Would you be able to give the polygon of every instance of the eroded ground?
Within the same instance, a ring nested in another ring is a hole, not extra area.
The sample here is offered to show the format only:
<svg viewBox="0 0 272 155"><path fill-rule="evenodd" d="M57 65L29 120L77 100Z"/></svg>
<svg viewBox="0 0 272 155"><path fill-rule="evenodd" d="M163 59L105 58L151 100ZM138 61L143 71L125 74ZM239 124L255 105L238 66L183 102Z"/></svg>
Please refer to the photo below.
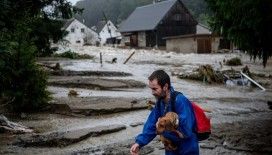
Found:
<svg viewBox="0 0 272 155"><path fill-rule="evenodd" d="M87 60L45 59L38 61L52 66L58 62L63 70L59 72L51 72L48 90L52 93L53 99L52 104L45 112L33 114L27 114L23 118L9 117L14 121L33 128L36 133L22 135L0 134L0 154L119 154L129 154L129 149L135 136L141 132L144 123L149 113L146 103L149 100L154 100L147 85L147 78L155 69L163 69L171 75L173 86L176 90L183 92L185 95L205 108L212 111L206 114L211 118L213 128L211 137L207 140L200 143L200 154L272 154L272 121L272 110L268 108L267 101L272 101L272 60L268 62L267 68L263 68L260 61L253 63L248 56L240 53L216 54L183 54L154 50L136 50L101 47L86 47L82 48L76 48L72 50L82 53L93 55L95 59ZM199 81L180 79L176 76L181 73L190 72L200 65L209 64L216 70L224 70L232 68L226 65L221 66L219 62L234 57L241 57L244 66L233 67L233 69L239 70L246 65L258 76L254 78L268 90L263 91L257 87L235 86L220 84L209 84ZM143 149L140 153L152 155L163 154L163 145L156 139ZM137 52L126 64L122 64L133 51ZM79 94L74 96L67 96L72 89ZM99 63L100 51L103 56L103 65ZM111 64L112 58L117 58L117 63Z"/></svg>

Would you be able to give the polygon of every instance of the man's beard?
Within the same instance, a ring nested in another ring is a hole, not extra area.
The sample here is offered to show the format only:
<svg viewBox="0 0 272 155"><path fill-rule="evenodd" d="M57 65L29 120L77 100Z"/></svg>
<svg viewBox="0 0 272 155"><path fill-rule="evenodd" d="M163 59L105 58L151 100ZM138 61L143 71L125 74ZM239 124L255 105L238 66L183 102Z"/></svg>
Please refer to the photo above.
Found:
<svg viewBox="0 0 272 155"><path fill-rule="evenodd" d="M153 94L157 100L165 99L166 95L166 91L161 91L163 92L159 95L155 95Z"/></svg>

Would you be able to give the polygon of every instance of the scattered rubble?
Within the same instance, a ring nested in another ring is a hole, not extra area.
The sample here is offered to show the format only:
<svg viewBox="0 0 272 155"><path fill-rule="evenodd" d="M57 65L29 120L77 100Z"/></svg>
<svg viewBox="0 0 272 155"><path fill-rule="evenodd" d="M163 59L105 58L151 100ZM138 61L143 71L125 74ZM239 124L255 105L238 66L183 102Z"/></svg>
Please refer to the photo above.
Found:
<svg viewBox="0 0 272 155"><path fill-rule="evenodd" d="M12 133L16 134L29 133L33 132L33 130L25 126L9 121L5 116L1 114L0 117L0 133L6 133L4 132Z"/></svg>
<svg viewBox="0 0 272 155"><path fill-rule="evenodd" d="M209 83L223 83L224 81L223 75L216 71L215 72L212 66L207 64L208 65L203 65L199 66L199 68L190 73L182 74L178 76L179 78L184 79L189 79L201 81Z"/></svg>

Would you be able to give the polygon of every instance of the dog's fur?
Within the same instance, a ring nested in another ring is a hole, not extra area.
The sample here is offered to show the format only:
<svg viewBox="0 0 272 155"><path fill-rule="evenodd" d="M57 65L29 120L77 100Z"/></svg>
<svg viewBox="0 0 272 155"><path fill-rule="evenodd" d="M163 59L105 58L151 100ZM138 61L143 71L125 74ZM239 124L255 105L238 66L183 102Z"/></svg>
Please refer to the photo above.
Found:
<svg viewBox="0 0 272 155"><path fill-rule="evenodd" d="M181 134L177 129L179 124L179 119L177 114L173 112L169 112L163 117L159 118L156 124L156 128L157 134L159 134L160 135L160 139L164 145L166 150L176 150L177 148L177 146L170 141L170 140L166 138L161 135L164 130L165 131L169 131L176 132L179 137L182 138L183 138L182 132Z"/></svg>

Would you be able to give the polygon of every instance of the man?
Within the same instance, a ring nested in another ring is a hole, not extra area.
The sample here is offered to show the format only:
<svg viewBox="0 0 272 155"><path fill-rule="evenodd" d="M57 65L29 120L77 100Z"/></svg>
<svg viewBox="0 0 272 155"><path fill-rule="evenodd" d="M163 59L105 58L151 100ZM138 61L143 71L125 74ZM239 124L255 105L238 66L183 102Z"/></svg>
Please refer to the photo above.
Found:
<svg viewBox="0 0 272 155"><path fill-rule="evenodd" d="M152 91L152 93L157 99L156 105L151 112L144 126L142 133L137 136L135 140L135 144L132 145L130 152L133 155L139 154L140 148L146 145L153 140L156 136L156 123L159 117L164 116L167 112L171 111L171 94L173 97L174 90L172 86L171 88L170 82L170 78L168 74L162 70L157 70L152 73L149 77L149 86ZM178 130L183 134L185 138L180 138L174 133L168 132L164 132L163 136L167 138L173 142L178 146L177 150L171 151L165 150L165 155L199 155L199 150L198 141L195 130L195 125L196 125L194 113L190 101L183 95L180 92L175 99L175 111L179 117L179 125Z"/></svg>

